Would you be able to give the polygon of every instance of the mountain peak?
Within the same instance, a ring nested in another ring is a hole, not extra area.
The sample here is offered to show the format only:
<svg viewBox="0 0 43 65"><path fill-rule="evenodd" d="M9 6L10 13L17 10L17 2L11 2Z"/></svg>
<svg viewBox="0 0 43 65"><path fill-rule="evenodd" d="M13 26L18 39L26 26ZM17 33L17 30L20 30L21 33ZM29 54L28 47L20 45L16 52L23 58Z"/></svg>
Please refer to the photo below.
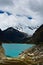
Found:
<svg viewBox="0 0 43 65"><path fill-rule="evenodd" d="M12 31L17 30L12 27L10 27L5 30L7 31Z"/></svg>
<svg viewBox="0 0 43 65"><path fill-rule="evenodd" d="M10 29L10 30L15 28L12 27L7 28Z"/></svg>

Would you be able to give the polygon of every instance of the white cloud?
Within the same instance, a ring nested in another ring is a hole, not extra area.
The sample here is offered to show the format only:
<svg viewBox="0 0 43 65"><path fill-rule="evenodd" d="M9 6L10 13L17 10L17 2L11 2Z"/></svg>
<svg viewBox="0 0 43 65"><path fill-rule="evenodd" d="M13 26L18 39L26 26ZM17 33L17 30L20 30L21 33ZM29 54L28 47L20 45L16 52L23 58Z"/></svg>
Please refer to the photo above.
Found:
<svg viewBox="0 0 43 65"><path fill-rule="evenodd" d="M9 16L5 13L4 14L0 14L0 27L2 30L7 28L8 27L12 26L13 27L19 23L20 23L27 26L27 25L31 26L35 26L33 27L38 26L42 24L43 24L43 0L0 0L0 10L8 11L9 12L13 14ZM32 20L30 20L26 17L28 17L31 16L32 18ZM19 15L17 14L21 15L21 17L16 15ZM27 30L29 31L28 28ZM31 32L31 31L30 30L30 32ZM33 31L32 30L32 32L33 32Z"/></svg>
<svg viewBox="0 0 43 65"><path fill-rule="evenodd" d="M8 16L5 12L4 14L0 14L0 28L3 30L16 24L15 22L18 20L13 16L11 15L12 16Z"/></svg>

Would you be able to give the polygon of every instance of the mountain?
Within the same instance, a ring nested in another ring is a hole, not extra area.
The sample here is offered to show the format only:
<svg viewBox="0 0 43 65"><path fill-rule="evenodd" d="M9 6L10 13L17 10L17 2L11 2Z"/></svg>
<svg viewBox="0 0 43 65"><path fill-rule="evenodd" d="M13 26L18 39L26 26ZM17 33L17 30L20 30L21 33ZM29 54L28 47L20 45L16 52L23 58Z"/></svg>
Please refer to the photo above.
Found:
<svg viewBox="0 0 43 65"><path fill-rule="evenodd" d="M23 23L19 23L14 27L18 30L21 30L22 31L26 29L27 28L31 30L33 30L39 28L39 26L33 27L34 26L30 26L26 25L28 26L21 24Z"/></svg>
<svg viewBox="0 0 43 65"><path fill-rule="evenodd" d="M32 18L33 17L24 15L16 14L17 21L13 21L14 15L12 15L14 14L10 12L5 10L0 10L0 16L1 14L4 20L6 19L7 21L8 19L9 24L8 25L7 22L4 24L3 25L4 21L3 21L2 25L3 24L2 26L0 23L1 26L0 27L3 31L4 30L9 27L9 25L10 23L10 26L11 26L20 31L23 32L27 33L29 35L33 35L33 34L35 31L39 26L34 26L28 23L28 21L22 21L24 20L18 21L20 20L18 19L23 17L31 21ZM9 17L13 16L11 17L13 17L11 21L11 23L9 21L10 20ZM12 21L14 24L12 24L11 25ZM5 18L6 16L7 18ZM4 18L4 16L5 16L5 17Z"/></svg>
<svg viewBox="0 0 43 65"><path fill-rule="evenodd" d="M36 29L40 27L38 26L33 27L35 26L30 26L27 24L26 26L23 21L23 23L19 22L21 23L17 23L14 27L16 29L22 32L24 32L28 34L29 35L33 35L33 34L36 30Z"/></svg>
<svg viewBox="0 0 43 65"><path fill-rule="evenodd" d="M31 38L32 39L28 40L28 42L37 43L35 44L42 43L43 41L43 23L35 32Z"/></svg>
<svg viewBox="0 0 43 65"><path fill-rule="evenodd" d="M0 29L0 42L6 42L15 43L13 42L18 43L19 41L19 43L24 41L24 38L28 37L27 36L27 34L25 33L23 33L11 27L9 28L5 29L7 30L1 31Z"/></svg>
<svg viewBox="0 0 43 65"><path fill-rule="evenodd" d="M2 41L3 42L18 43L27 43L25 42L30 43L36 43L43 42L43 25L41 25L35 32L33 35L34 36L28 35L26 33L18 31L19 30L12 28L14 27L10 27L3 31L0 29L0 45Z"/></svg>

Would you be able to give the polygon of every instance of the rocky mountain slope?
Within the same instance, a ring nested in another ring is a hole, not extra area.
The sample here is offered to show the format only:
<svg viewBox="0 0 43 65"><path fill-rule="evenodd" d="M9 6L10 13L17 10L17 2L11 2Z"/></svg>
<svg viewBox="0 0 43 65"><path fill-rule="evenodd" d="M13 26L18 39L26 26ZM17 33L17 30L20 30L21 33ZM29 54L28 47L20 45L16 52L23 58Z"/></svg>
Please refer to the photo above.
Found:
<svg viewBox="0 0 43 65"><path fill-rule="evenodd" d="M19 31L11 27L3 31L0 30L0 42L4 42L13 43L17 42L16 43L20 42L19 43L24 41L24 38L28 37L27 36L27 34Z"/></svg>
<svg viewBox="0 0 43 65"><path fill-rule="evenodd" d="M43 25L41 25L35 32L32 37L32 38L34 41L34 42L38 43L43 42Z"/></svg>
<svg viewBox="0 0 43 65"><path fill-rule="evenodd" d="M29 38L31 39L26 42L28 42L35 43L33 44L43 43L43 23L35 32L31 38Z"/></svg>
<svg viewBox="0 0 43 65"><path fill-rule="evenodd" d="M24 52L20 54L19 58L21 59L25 59L25 62L26 60L28 64L29 62L29 58L30 60L33 64L34 65L34 64L37 65L43 65L43 44L38 44L40 45L37 45L31 48L24 51ZM32 65L31 62L30 65Z"/></svg>

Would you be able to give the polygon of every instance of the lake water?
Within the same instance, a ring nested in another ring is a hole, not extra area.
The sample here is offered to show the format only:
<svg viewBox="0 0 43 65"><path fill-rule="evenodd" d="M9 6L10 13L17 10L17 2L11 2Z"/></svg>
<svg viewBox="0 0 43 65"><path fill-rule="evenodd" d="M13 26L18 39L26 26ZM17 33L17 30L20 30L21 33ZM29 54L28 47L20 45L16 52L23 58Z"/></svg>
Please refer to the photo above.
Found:
<svg viewBox="0 0 43 65"><path fill-rule="evenodd" d="M21 52L33 46L33 44L15 44L11 43L13 44L2 44L2 46L3 46L5 51L5 55L13 57L17 57L20 53L23 53Z"/></svg>

